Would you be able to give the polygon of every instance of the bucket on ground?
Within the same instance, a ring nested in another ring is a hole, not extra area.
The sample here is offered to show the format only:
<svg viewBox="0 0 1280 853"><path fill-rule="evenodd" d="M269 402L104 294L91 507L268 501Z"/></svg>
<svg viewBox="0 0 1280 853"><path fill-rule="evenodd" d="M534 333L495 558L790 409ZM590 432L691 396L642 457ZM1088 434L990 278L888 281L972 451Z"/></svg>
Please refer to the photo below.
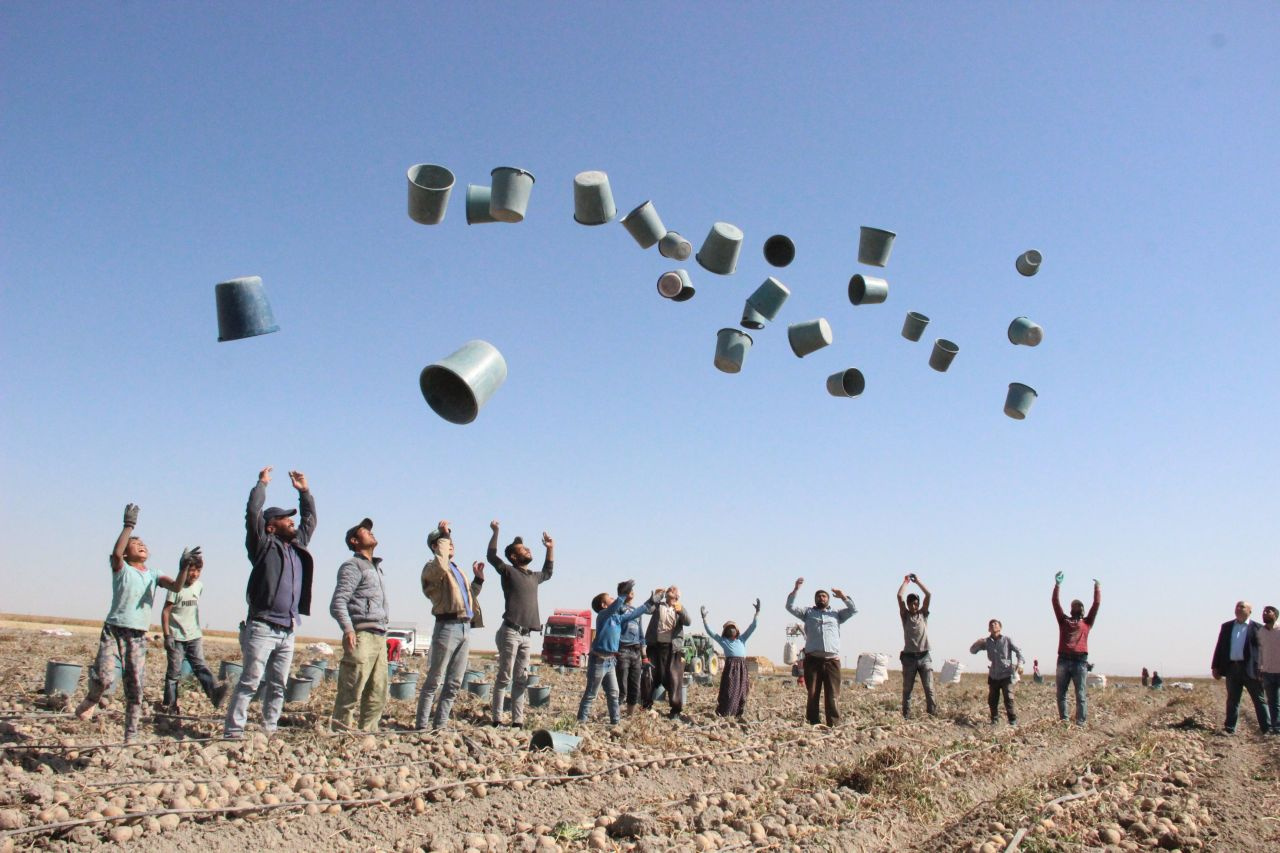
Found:
<svg viewBox="0 0 1280 853"><path fill-rule="evenodd" d="M220 662L219 679L221 681L237 682L240 676L243 668L241 663L225 660Z"/></svg>
<svg viewBox="0 0 1280 853"><path fill-rule="evenodd" d="M287 683L285 693L285 702L289 703L304 702L309 699L311 690L314 682L310 679L295 677L290 677ZM267 681L264 674L264 682Z"/></svg>
<svg viewBox="0 0 1280 853"><path fill-rule="evenodd" d="M551 687L547 685L535 685L528 688L528 697L529 705L533 707L542 707L548 705L550 700Z"/></svg>
<svg viewBox="0 0 1280 853"><path fill-rule="evenodd" d="M396 681L390 682L389 687L390 697L395 700L406 701L410 701L414 698L417 686L417 681Z"/></svg>
<svg viewBox="0 0 1280 853"><path fill-rule="evenodd" d="M533 732L530 741L530 750L553 750L559 753L566 753L574 751L580 743L583 738L564 732L541 729Z"/></svg>
<svg viewBox="0 0 1280 853"><path fill-rule="evenodd" d="M83 667L79 664L49 660L46 665L44 693L50 696L59 693L70 697L76 692Z"/></svg>

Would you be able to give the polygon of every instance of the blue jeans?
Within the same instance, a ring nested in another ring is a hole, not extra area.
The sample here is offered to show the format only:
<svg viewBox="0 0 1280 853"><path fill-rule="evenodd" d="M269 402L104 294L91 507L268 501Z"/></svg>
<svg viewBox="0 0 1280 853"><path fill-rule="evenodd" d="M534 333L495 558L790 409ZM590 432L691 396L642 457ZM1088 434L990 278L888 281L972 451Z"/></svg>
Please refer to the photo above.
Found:
<svg viewBox="0 0 1280 853"><path fill-rule="evenodd" d="M1070 658L1059 655L1057 659L1056 678L1056 692L1058 713L1060 720L1068 719L1066 697L1068 682L1074 684L1076 708L1075 723L1082 725L1087 721L1087 695L1086 691L1087 663L1085 659Z"/></svg>
<svg viewBox="0 0 1280 853"><path fill-rule="evenodd" d="M1270 716L1271 733L1280 735L1280 673L1272 673L1262 672L1261 679Z"/></svg>
<svg viewBox="0 0 1280 853"><path fill-rule="evenodd" d="M267 681L262 710L264 729L269 733L275 731L281 711L294 649L294 632L264 622L250 619L240 629L239 636L243 668L228 708L224 722L224 737L241 737L247 721L248 707L265 675Z"/></svg>
<svg viewBox="0 0 1280 853"><path fill-rule="evenodd" d="M620 716L619 688L616 674L616 657L598 655L593 653L589 655L587 671L587 686L580 703L578 714L578 722L587 722L591 706L603 681L608 707L609 716L611 724L618 724Z"/></svg>
<svg viewBox="0 0 1280 853"><path fill-rule="evenodd" d="M469 626L468 622L442 621L438 619L433 630L427 679L418 699L415 726L419 729L427 729L429 718L433 728L441 728L450 715L451 709L462 682L467 665L469 646ZM439 701L435 702L436 693L440 690L443 679L443 688Z"/></svg>

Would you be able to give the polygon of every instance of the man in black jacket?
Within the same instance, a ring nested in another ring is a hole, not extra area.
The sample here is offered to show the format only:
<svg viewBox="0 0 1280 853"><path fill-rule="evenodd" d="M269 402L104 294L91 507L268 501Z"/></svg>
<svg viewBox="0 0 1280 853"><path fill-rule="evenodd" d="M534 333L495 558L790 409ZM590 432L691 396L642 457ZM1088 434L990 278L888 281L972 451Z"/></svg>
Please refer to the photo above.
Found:
<svg viewBox="0 0 1280 853"><path fill-rule="evenodd" d="M263 702L263 726L268 733L275 731L280 714L293 654L295 630L302 615L309 615L314 562L306 547L316 527L315 504L304 474L290 470L289 477L299 496L302 523L296 527L292 517L298 510L263 506L273 467L262 468L246 506L246 549L252 565L246 591L248 614L239 631L243 668L224 721L224 737L242 737L249 704L264 676L267 680Z"/></svg>
<svg viewBox="0 0 1280 853"><path fill-rule="evenodd" d="M676 586L670 586L656 603L646 631L646 644L653 667L653 690L647 698L645 708L651 707L654 700L653 693L659 685L663 687L670 704L669 716L673 718L681 716L683 710L684 644L683 628L691 624L691 617L680 601L680 592Z"/></svg>
<svg viewBox="0 0 1280 853"><path fill-rule="evenodd" d="M1261 626L1248 618L1253 610L1247 601L1238 601L1235 607L1235 619L1222 624L1212 659L1212 674L1215 679L1225 678L1227 690L1226 717L1223 730L1225 734L1233 734L1237 724L1242 692L1247 690L1253 702L1257 719L1263 734L1267 734L1270 728L1269 711L1263 699L1259 670L1259 649L1258 632Z"/></svg>

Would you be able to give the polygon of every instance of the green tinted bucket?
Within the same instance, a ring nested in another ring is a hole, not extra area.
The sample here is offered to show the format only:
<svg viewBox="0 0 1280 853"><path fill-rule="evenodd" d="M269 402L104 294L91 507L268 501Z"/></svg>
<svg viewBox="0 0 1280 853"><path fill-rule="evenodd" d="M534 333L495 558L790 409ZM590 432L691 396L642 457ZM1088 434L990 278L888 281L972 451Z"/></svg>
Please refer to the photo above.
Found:
<svg viewBox="0 0 1280 853"><path fill-rule="evenodd" d="M696 257L698 263L710 272L721 275L732 275L735 271L743 239L743 232L735 225L725 222L715 222L710 230Z"/></svg>
<svg viewBox="0 0 1280 853"><path fill-rule="evenodd" d="M392 681L389 686L390 695L393 700L410 701L414 699L416 691L417 685L416 681Z"/></svg>
<svg viewBox="0 0 1280 853"><path fill-rule="evenodd" d="M78 664L56 661L47 661L46 669L44 693L50 696L56 694L71 696L76 692L82 670L82 666Z"/></svg>
<svg viewBox="0 0 1280 853"><path fill-rule="evenodd" d="M850 368L828 376L826 384L827 390L832 396L843 397L858 397L865 388L865 380L863 374L855 368Z"/></svg>
<svg viewBox="0 0 1280 853"><path fill-rule="evenodd" d="M795 247L793 241L785 235L778 234L770 237L765 241L763 248L764 257L769 264L775 267L787 267L795 258Z"/></svg>
<svg viewBox="0 0 1280 853"><path fill-rule="evenodd" d="M1008 390L1004 407L1004 413L1011 418L1019 420L1025 419L1031 407L1038 395L1034 389L1022 383L1014 382L1009 384Z"/></svg>
<svg viewBox="0 0 1280 853"><path fill-rule="evenodd" d="M1043 339L1043 330L1041 326L1026 317L1017 317L1011 323L1008 329L1007 334L1009 341L1015 345L1019 345L1033 347L1038 345Z"/></svg>
<svg viewBox="0 0 1280 853"><path fill-rule="evenodd" d="M528 688L528 698L530 706L535 707L543 707L549 704L551 687L546 685L535 685Z"/></svg>
<svg viewBox="0 0 1280 853"><path fill-rule="evenodd" d="M238 682L242 671L242 664L235 662L225 660L220 663L219 676L220 681Z"/></svg>
<svg viewBox="0 0 1280 853"><path fill-rule="evenodd" d="M468 685L473 682L479 681L483 679L484 673L482 670L474 669L469 669L464 672L463 683L464 686Z"/></svg>
<svg viewBox="0 0 1280 853"><path fill-rule="evenodd" d="M476 185L468 185L466 199L466 219L468 224L480 224L493 223L499 221L490 214L491 190L490 186Z"/></svg>
<svg viewBox="0 0 1280 853"><path fill-rule="evenodd" d="M750 335L736 328L723 328L717 334L717 344L713 364L719 370L726 373L735 374L741 371L746 355L749 351L753 341Z"/></svg>
<svg viewBox="0 0 1280 853"><path fill-rule="evenodd" d="M535 179L531 172L515 167L499 167L491 170L491 186L490 213L495 220L510 223L517 223L524 219Z"/></svg>
<svg viewBox="0 0 1280 853"><path fill-rule="evenodd" d="M686 301L693 296L695 291L687 271L683 269L677 269L662 274L657 281L657 288L660 295L667 299L678 302Z"/></svg>
<svg viewBox="0 0 1280 853"><path fill-rule="evenodd" d="M323 680L326 670L325 668L318 667L313 664L308 664L299 668L298 675L301 678L310 680L313 684L318 683Z"/></svg>
<svg viewBox="0 0 1280 853"><path fill-rule="evenodd" d="M122 682L124 677L123 664L117 657L114 664L114 677L111 684L106 691L106 695L112 695L119 691ZM88 672L89 678L95 678L97 673L96 663L90 665Z"/></svg>
<svg viewBox="0 0 1280 853"><path fill-rule="evenodd" d="M1042 256L1040 252L1033 249L1025 252L1016 259L1015 267L1020 274L1027 277L1034 276L1039 270L1042 260Z"/></svg>
<svg viewBox="0 0 1280 853"><path fill-rule="evenodd" d="M407 170L408 188L408 215L413 221L426 225L438 224L444 220L449 199L455 180L453 173L445 167L432 164L416 164Z"/></svg>
<svg viewBox="0 0 1280 853"><path fill-rule="evenodd" d="M894 232L872 227L862 226L860 230L858 257L858 262L869 266L883 267L887 265L896 235Z"/></svg>
<svg viewBox="0 0 1280 853"><path fill-rule="evenodd" d="M553 750L558 753L568 753L576 750L583 738L568 733L541 729L532 733L530 744L530 750Z"/></svg>
<svg viewBox="0 0 1280 853"><path fill-rule="evenodd" d="M471 681L465 685L468 691L482 700L489 700L492 696L493 683L486 681Z"/></svg>
<svg viewBox="0 0 1280 853"><path fill-rule="evenodd" d="M290 703L304 702L308 700L314 682L310 679L306 678L291 677L288 681L285 693L285 702Z"/></svg>
<svg viewBox="0 0 1280 853"><path fill-rule="evenodd" d="M579 173L574 179L574 202L575 206L574 219L580 224L592 226L605 224L612 220L616 214L616 208L606 172L593 170Z"/></svg>
<svg viewBox="0 0 1280 853"><path fill-rule="evenodd" d="M762 329L769 322L773 321L790 295L790 289L775 278L769 277L746 299L741 324L747 328L755 330Z"/></svg>
<svg viewBox="0 0 1280 853"><path fill-rule="evenodd" d="M655 207L651 201L647 200L622 218L621 223L628 232L642 249L647 249L658 243L667 232Z"/></svg>
<svg viewBox="0 0 1280 853"><path fill-rule="evenodd" d="M692 252L692 248L690 242L677 232L669 231L658 241L659 253L664 257L680 261L686 260Z"/></svg>
<svg viewBox="0 0 1280 853"><path fill-rule="evenodd" d="M867 304L880 304L887 300L889 292L888 283L885 279L857 274L850 279L848 287L848 297L850 302L856 306Z"/></svg>
<svg viewBox="0 0 1280 853"><path fill-rule="evenodd" d="M482 408L506 379L507 365L501 353L491 344L482 340L471 340L447 357L424 368L420 375L420 391L428 404L442 419L455 424L467 424L474 421Z"/></svg>
<svg viewBox="0 0 1280 853"><path fill-rule="evenodd" d="M788 340L794 354L798 357L802 358L831 344L833 340L832 329L824 317L814 320L793 324L788 327Z"/></svg>
<svg viewBox="0 0 1280 853"><path fill-rule="evenodd" d="M929 322L929 318L927 316L917 312L908 312L901 333L904 338L910 341L917 342L921 339L923 333Z"/></svg>
<svg viewBox="0 0 1280 853"><path fill-rule="evenodd" d="M958 352L958 345L946 339L937 339L929 359L929 366L939 372L946 372Z"/></svg>

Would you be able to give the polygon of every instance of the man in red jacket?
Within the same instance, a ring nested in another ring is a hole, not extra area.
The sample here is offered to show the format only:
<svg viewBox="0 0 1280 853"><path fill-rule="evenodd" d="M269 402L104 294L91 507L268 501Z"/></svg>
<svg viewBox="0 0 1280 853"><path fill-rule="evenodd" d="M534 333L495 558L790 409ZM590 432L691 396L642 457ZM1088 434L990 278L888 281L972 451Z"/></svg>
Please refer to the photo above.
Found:
<svg viewBox="0 0 1280 853"><path fill-rule="evenodd" d="M1086 681L1088 669L1088 638L1100 605L1100 583L1095 579L1092 607L1085 616L1083 601L1072 600L1070 616L1065 615L1060 605L1059 592L1065 574L1058 572L1055 577L1055 583L1051 600L1059 628L1059 640L1056 673L1056 693L1059 718L1063 721L1067 720L1066 690L1069 682L1074 683L1076 706L1075 723L1083 727L1087 720L1087 704Z"/></svg>

